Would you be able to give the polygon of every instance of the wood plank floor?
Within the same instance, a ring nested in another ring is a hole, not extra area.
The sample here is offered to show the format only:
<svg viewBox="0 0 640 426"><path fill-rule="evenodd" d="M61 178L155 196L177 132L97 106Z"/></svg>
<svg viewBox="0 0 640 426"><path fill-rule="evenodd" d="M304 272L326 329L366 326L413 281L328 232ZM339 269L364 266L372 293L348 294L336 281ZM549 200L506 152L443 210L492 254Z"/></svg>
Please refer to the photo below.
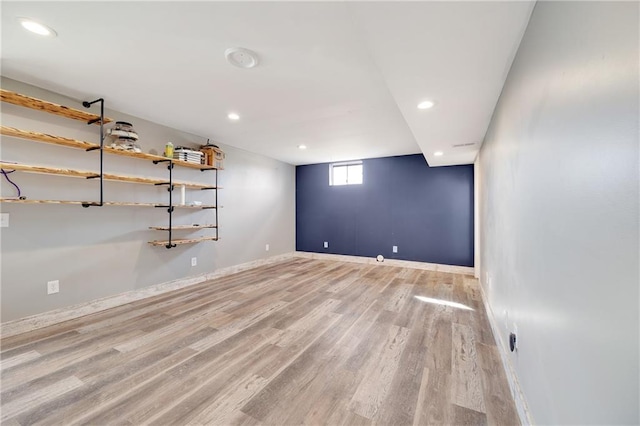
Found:
<svg viewBox="0 0 640 426"><path fill-rule="evenodd" d="M482 424L515 425L519 422L475 279L467 276L394 267L296 258L277 264L261 267L52 326L1 340L1 424L22 424L160 425L209 424L290 425L305 424L348 425L447 425ZM434 300L457 302L465 307L436 304Z"/></svg>

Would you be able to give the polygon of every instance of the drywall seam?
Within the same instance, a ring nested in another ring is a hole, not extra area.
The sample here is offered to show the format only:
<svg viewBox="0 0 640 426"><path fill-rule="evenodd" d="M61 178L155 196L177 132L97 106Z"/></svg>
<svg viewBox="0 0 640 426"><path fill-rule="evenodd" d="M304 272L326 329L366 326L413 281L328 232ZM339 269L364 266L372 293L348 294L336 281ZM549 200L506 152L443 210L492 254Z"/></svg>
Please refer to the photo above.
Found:
<svg viewBox="0 0 640 426"><path fill-rule="evenodd" d="M296 251L293 256L312 259L331 260L357 263L372 264L377 264L385 266L391 266L408 268L426 270L432 271L470 275L474 275L474 267L469 267L438 264L392 259L386 259L382 262L378 262L375 258L357 256L322 253Z"/></svg>
<svg viewBox="0 0 640 426"><path fill-rule="evenodd" d="M522 425L527 426L533 425L534 423L525 398L520 386L518 379L506 349L507 348L501 336L501 333L494 316L482 283L479 279L481 296L493 334L502 362L507 378L510 390Z"/></svg>
<svg viewBox="0 0 640 426"><path fill-rule="evenodd" d="M262 266L279 262L292 258L294 253L290 252L284 254L223 268L216 271L171 281L91 301L30 316L0 324L0 335L4 338L27 332L84 316L122 305L207 281Z"/></svg>

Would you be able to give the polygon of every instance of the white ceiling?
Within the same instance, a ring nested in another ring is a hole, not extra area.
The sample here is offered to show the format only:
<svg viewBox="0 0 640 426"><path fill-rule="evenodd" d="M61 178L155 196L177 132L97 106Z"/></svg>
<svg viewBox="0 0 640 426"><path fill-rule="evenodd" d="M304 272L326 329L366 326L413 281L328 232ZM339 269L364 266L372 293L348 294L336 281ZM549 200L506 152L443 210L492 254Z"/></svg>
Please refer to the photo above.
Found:
<svg viewBox="0 0 640 426"><path fill-rule="evenodd" d="M473 163L534 4L526 2L421 2L293 3L279 2L239 3L192 2L2 2L2 75L80 99L103 96L110 108L293 164L305 164L417 153L422 152L431 166ZM260 65L250 70L234 68L225 61L224 50L238 45L259 53ZM57 38L43 38L23 30L16 17L31 17L57 30ZM437 106L427 111L415 107L423 99L433 99ZM242 118L232 123L226 114L236 111ZM475 146L455 148L451 145L471 143ZM434 151L444 151L443 157L433 157ZM301 143L309 147L303 151L297 148Z"/></svg>

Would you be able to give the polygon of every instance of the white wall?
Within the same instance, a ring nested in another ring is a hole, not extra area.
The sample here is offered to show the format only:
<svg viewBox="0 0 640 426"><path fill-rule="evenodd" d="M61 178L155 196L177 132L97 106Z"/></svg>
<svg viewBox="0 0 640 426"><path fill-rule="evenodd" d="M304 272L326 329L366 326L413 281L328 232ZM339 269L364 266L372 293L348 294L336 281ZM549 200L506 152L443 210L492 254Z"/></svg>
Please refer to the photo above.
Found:
<svg viewBox="0 0 640 426"><path fill-rule="evenodd" d="M638 2L538 2L511 70L480 153L481 254L482 282L505 342L509 332L517 326L519 350L510 356L534 421L539 424L639 424L639 256L638 37Z"/></svg>
<svg viewBox="0 0 640 426"><path fill-rule="evenodd" d="M292 165L220 144L226 154L225 170L220 172L219 210L220 241L181 246L171 249L150 246L147 241L166 239L166 232L148 230L148 226L167 225L166 209L146 207L91 207L86 209L76 205L30 205L2 204L2 211L10 213L10 227L1 229L1 302L3 322L172 280L214 271L221 268L295 251L295 169ZM98 153L3 137L1 157L4 161L92 170L98 170ZM97 127L8 104L2 104L2 125L95 142L99 141ZM66 177L37 175L16 172L10 175L29 199L57 199L98 200L97 182ZM166 141L193 146L204 144L206 139L113 111L106 111L109 117L132 122L140 135L143 151L155 150L161 152ZM110 201L159 202L167 199L166 188L105 181L105 198ZM105 155L105 172L166 178L166 167L135 159ZM83 109L77 101L9 79L2 79L2 88ZM174 219L177 224L210 223L214 210L175 210ZM213 173L176 167L174 178L187 181L204 182L213 178ZM199 199L213 205L212 191L188 191L187 201ZM46 296L46 281L60 279L60 293ZM15 196L14 188L1 179L2 196ZM214 234L210 230L180 234L185 236ZM198 266L191 267L191 257L198 257ZM109 95L103 93L108 108ZM270 252L264 251L269 242Z"/></svg>

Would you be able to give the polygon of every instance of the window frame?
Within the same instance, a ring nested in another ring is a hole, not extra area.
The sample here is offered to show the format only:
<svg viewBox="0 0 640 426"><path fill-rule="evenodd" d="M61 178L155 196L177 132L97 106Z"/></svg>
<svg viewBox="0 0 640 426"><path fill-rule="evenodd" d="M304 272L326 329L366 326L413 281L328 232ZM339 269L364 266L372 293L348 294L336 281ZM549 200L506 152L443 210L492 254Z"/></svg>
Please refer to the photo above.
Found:
<svg viewBox="0 0 640 426"><path fill-rule="evenodd" d="M364 165L362 160L354 160L351 161L332 163L329 166L329 186L345 186L360 185L364 184ZM349 166L361 166L362 170L362 181L358 183L349 183L348 179L349 175L348 173L349 169ZM346 183L342 184L334 184L334 168L342 168L344 167L347 175L346 178Z"/></svg>

